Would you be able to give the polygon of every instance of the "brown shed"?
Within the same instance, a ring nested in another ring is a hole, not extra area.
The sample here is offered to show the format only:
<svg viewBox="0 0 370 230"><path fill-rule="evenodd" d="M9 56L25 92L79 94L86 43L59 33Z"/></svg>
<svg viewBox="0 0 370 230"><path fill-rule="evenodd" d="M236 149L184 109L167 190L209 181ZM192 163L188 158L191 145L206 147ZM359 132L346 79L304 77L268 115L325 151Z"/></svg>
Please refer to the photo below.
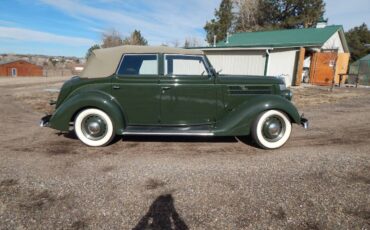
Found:
<svg viewBox="0 0 370 230"><path fill-rule="evenodd" d="M31 76L43 76L43 67L37 65L24 60L14 60L16 61L0 62L0 76L18 77Z"/></svg>

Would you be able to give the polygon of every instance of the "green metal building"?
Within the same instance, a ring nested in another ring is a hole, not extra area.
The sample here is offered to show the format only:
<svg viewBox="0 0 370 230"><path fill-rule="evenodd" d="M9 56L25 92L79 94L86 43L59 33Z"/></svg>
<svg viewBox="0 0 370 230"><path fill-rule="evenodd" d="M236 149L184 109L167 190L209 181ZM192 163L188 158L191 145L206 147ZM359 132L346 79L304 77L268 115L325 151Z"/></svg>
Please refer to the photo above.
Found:
<svg viewBox="0 0 370 230"><path fill-rule="evenodd" d="M355 78L351 77L349 80L352 82L350 83L355 83L356 80L354 79L358 78L358 83L361 85L370 85L370 54L368 54L368 55L358 60L350 65L350 69L349 73Z"/></svg>

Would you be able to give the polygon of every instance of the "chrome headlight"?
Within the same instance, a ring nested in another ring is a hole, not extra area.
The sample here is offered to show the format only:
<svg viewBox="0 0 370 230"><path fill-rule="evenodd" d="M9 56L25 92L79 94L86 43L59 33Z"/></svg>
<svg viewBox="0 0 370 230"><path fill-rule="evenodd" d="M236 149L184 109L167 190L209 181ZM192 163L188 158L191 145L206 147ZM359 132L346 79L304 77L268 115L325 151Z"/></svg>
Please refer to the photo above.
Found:
<svg viewBox="0 0 370 230"><path fill-rule="evenodd" d="M280 91L283 91L287 89L286 85L284 84L279 84Z"/></svg>
<svg viewBox="0 0 370 230"><path fill-rule="evenodd" d="M286 99L291 100L293 96L293 94L290 90L286 89L286 90L281 91L281 95L286 98Z"/></svg>

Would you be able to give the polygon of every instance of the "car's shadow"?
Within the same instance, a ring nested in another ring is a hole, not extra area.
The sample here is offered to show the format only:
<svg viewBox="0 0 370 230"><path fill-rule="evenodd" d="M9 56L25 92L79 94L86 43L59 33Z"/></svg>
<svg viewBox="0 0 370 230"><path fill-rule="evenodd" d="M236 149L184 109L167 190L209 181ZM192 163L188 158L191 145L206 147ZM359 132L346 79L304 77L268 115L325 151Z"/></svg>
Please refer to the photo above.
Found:
<svg viewBox="0 0 370 230"><path fill-rule="evenodd" d="M121 141L126 142L126 141L131 142L166 142L171 143L169 142L188 143L234 143L241 142L252 147L259 148L250 136L226 137L215 137L187 136L168 136L146 135L145 136L139 135L127 135L125 136L118 136L110 143L113 144ZM74 132L71 132L63 134L65 138L72 139L78 139Z"/></svg>
<svg viewBox="0 0 370 230"><path fill-rule="evenodd" d="M173 142L184 143L236 143L240 142L247 145L255 148L259 148L252 138L252 137L248 136L228 137L210 137L188 136L152 136L148 135L146 136L130 135L118 137L117 137L115 141L111 143L122 141L125 142L125 141L134 142L165 142L169 143Z"/></svg>
<svg viewBox="0 0 370 230"><path fill-rule="evenodd" d="M147 135L143 136L139 135L129 135L121 137L120 136L120 140L124 141L137 142L186 142L210 142L231 143L235 143L239 141L234 137L210 137L188 136L169 136Z"/></svg>

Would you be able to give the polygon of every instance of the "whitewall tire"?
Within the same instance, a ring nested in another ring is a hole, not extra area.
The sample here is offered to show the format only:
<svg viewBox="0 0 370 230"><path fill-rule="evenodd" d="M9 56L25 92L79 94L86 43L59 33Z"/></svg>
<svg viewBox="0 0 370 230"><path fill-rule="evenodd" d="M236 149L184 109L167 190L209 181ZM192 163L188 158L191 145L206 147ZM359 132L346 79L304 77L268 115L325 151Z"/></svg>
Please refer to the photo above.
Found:
<svg viewBox="0 0 370 230"><path fill-rule="evenodd" d="M113 139L115 135L114 130L113 123L110 117L106 113L101 110L92 108L90 109L86 109L80 112L77 116L75 120L74 126L75 132L78 138L85 144L89 146L95 147L99 147L108 145Z"/></svg>
<svg viewBox="0 0 370 230"><path fill-rule="evenodd" d="M289 118L285 113L275 110L268 110L258 116L254 123L253 123L251 132L253 138L259 146L265 149L275 149L279 148L285 144L288 140L290 136L292 130L292 126L291 122Z"/></svg>

